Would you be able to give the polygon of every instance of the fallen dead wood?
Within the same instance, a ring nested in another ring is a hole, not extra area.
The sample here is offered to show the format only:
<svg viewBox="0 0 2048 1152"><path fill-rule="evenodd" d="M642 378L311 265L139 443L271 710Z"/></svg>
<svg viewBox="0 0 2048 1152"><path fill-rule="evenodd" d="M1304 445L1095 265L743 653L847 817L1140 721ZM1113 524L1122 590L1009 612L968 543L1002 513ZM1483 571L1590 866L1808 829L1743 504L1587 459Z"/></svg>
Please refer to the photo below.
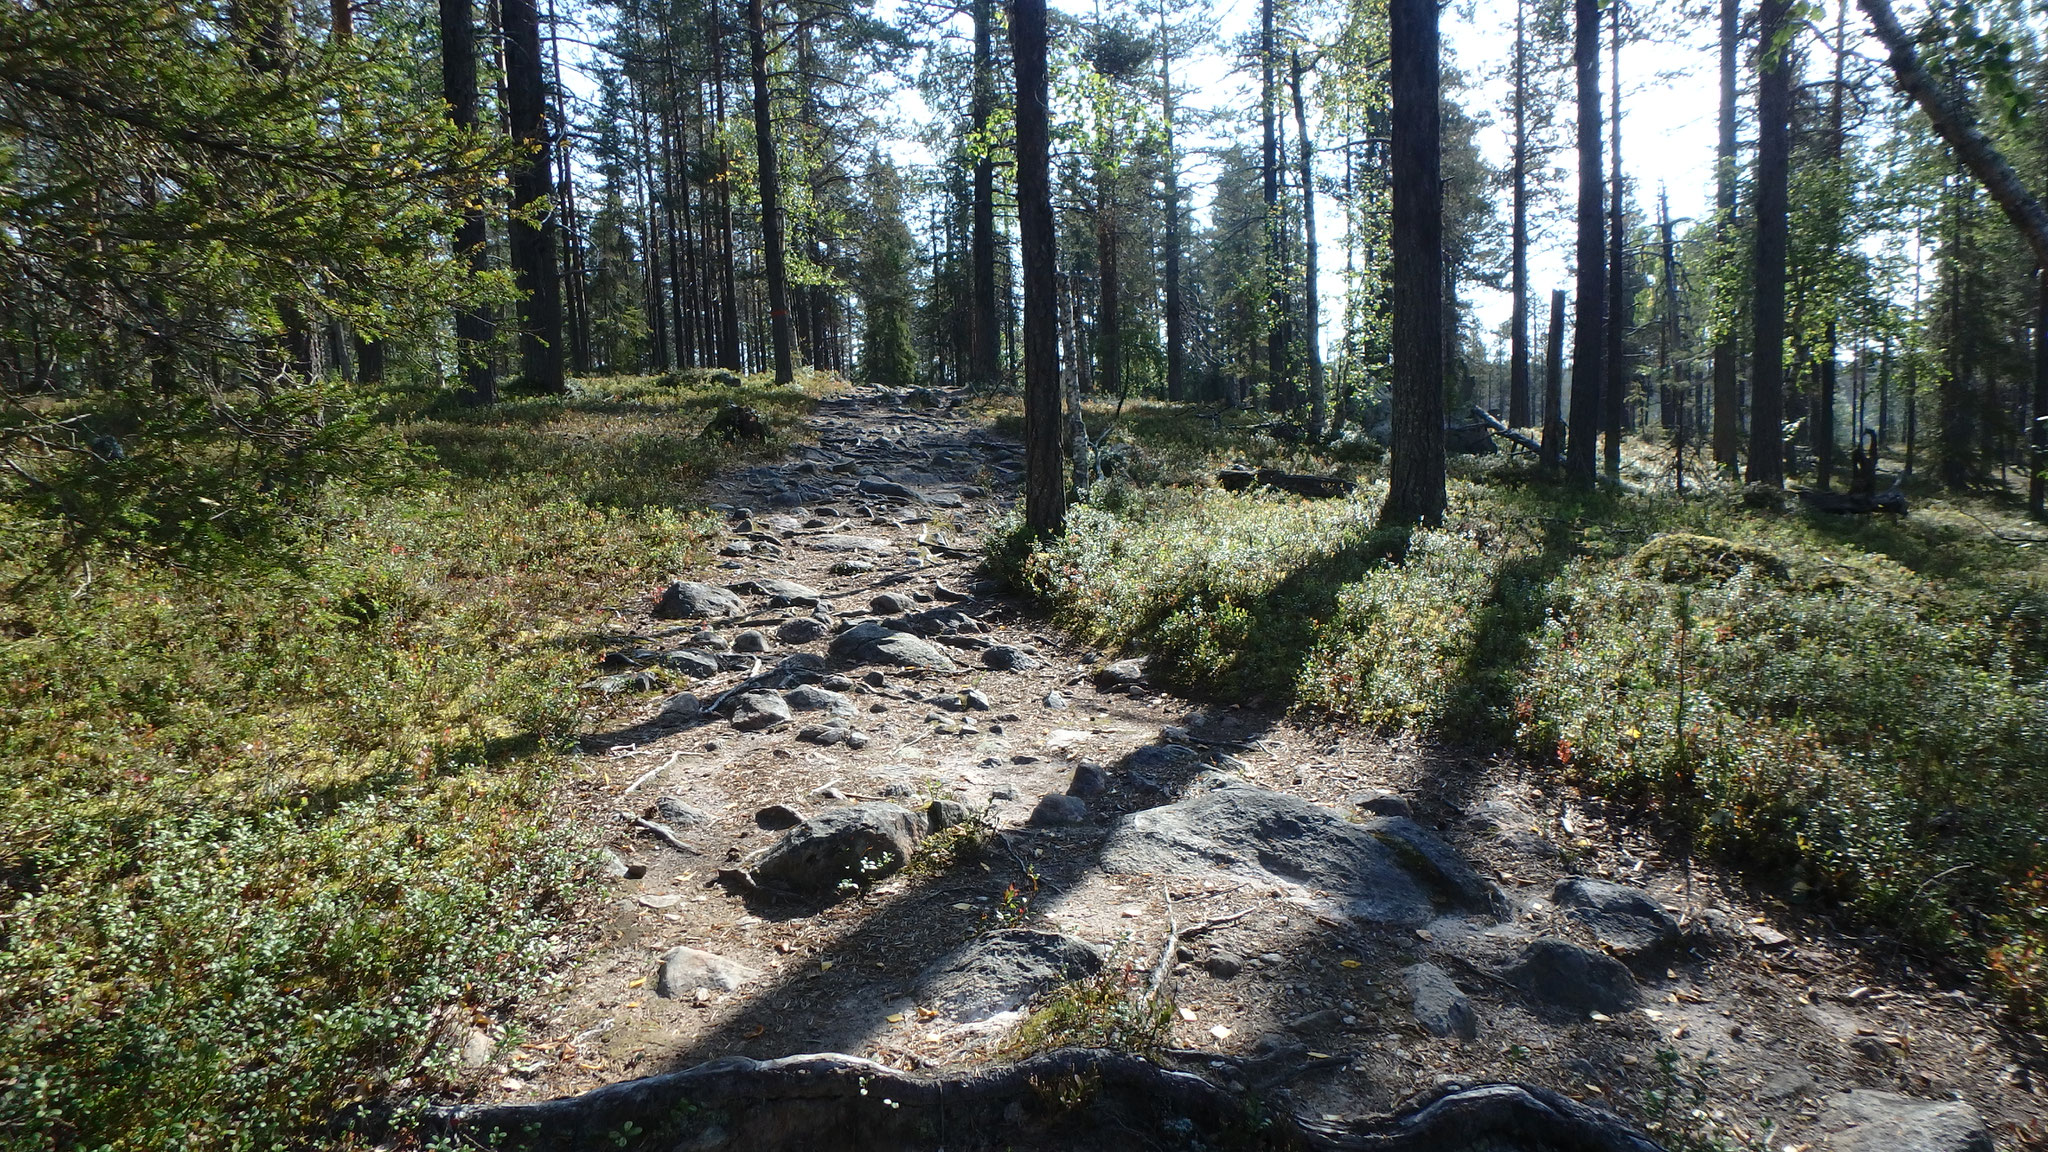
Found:
<svg viewBox="0 0 2048 1152"><path fill-rule="evenodd" d="M1217 475L1218 484L1227 491L1245 491L1256 485L1264 485L1312 499L1324 499L1347 495L1355 491L1355 484L1337 477L1295 474L1276 469L1264 468L1255 470L1239 468L1220 470Z"/></svg>
<svg viewBox="0 0 2048 1152"><path fill-rule="evenodd" d="M1540 453L1542 449L1539 441L1528 435L1510 427L1489 411L1474 404L1472 411L1494 434L1502 436L1531 451Z"/></svg>
<svg viewBox="0 0 2048 1152"><path fill-rule="evenodd" d="M1904 494L1896 485L1884 491L1873 493L1841 493L1805 488L1798 489L1797 495L1806 505L1818 511L1841 514L1862 514L1885 513L1903 515L1908 511L1908 503Z"/></svg>
<svg viewBox="0 0 2048 1152"><path fill-rule="evenodd" d="M496 1148L554 1152L605 1147L635 1152L681 1148L750 1150L1015 1149L1117 1150L1214 1146L1318 1152L1659 1152L1658 1146L1614 1117L1541 1088L1499 1084L1451 1090L1395 1116L1342 1123L1296 1118L1266 1102L1124 1053L1063 1049L1010 1066L948 1077L916 1077L872 1061L836 1054L802 1055L767 1061L731 1058L540 1103L441 1107L411 1113L419 1135ZM386 1136L394 1126L387 1114L378 1125L356 1118Z"/></svg>

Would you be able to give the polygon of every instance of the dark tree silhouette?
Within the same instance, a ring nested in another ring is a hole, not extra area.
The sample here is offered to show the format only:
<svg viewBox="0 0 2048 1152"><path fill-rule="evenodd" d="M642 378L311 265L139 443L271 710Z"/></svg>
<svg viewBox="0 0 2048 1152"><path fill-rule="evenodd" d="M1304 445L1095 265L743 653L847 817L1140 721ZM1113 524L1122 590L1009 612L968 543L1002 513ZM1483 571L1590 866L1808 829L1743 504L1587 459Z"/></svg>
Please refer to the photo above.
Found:
<svg viewBox="0 0 2048 1152"><path fill-rule="evenodd" d="M1055 228L1049 178L1049 115L1045 0L1012 0L1010 29L1016 90L1015 149L1023 303L1023 349L1026 468L1026 526L1032 537L1045 538L1059 533L1064 519L1065 495L1060 438L1060 405Z"/></svg>
<svg viewBox="0 0 2048 1152"><path fill-rule="evenodd" d="M1392 120L1391 132L1393 361L1390 488L1378 522L1384 527L1440 526L1446 505L1443 393L1444 355L1441 314L1443 309L1439 38L1437 0L1390 0Z"/></svg>

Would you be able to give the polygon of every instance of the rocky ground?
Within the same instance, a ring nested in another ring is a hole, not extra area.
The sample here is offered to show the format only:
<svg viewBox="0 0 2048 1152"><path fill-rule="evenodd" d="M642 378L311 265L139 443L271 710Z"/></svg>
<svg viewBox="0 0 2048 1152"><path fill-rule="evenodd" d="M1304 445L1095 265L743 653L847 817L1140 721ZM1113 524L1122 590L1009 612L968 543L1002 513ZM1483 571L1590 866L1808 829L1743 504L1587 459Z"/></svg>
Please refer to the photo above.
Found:
<svg viewBox="0 0 2048 1152"><path fill-rule="evenodd" d="M977 570L979 537L1003 512L1021 477L1021 454L948 395L854 390L821 403L813 442L784 463L723 476L711 493L730 530L717 567L681 577L621 624L597 687L645 706L586 742L591 764L578 800L610 844L618 894L553 993L459 1039L478 1100L534 1101L725 1058L839 1051L903 1070L949 1072L1016 1057L1015 1028L1028 1009L1068 979L1172 997L1163 1061L1337 1127L1455 1084L1525 1081L1649 1122L1668 1088L1678 1131L1738 1148L1952 1150L2048 1146L2048 1112L2021 1038L2002 1033L1990 1006L1882 949L1832 933L1706 868L1687 870L1599 805L1504 756L1371 734L1228 702L1192 703L1149 685L1142 664L1075 646ZM986 824L996 831L980 852L961 851Z"/></svg>

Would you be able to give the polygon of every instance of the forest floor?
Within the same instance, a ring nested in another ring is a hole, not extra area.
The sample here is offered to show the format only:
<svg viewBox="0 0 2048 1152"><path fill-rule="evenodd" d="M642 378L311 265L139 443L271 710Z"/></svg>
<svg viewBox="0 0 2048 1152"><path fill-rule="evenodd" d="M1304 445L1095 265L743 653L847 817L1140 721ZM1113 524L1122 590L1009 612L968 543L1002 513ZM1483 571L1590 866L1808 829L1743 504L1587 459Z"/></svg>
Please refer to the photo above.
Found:
<svg viewBox="0 0 2048 1152"><path fill-rule="evenodd" d="M1336 1123L1389 1111L1451 1083L1514 1081L1544 1085L1615 1111L1674 1148L1963 1148L1978 1117L2004 1148L2044 1146L2048 1110L2025 1034L2008 1030L1989 994L1796 909L1711 862L1684 862L1654 828L1487 736L1465 745L1232 699L1185 699L1115 652L1090 648L983 567L1021 477L1021 451L992 413L951 394L856 388L824 399L787 459L719 473L705 496L724 518L721 559L682 578L734 592L654 616L657 595L613 615L593 681L605 702L561 799L601 839L616 866L550 985L453 1037L468 1101L531 1102L725 1058L835 1051L936 1075L1067 1044L1122 1044L1294 1112ZM775 844L847 812L924 837L903 871L870 855L847 882L791 897L754 869ZM925 642L856 650L841 638L865 624L869 635ZM1916 1124L1962 1142L1917 1144L1899 1134Z"/></svg>

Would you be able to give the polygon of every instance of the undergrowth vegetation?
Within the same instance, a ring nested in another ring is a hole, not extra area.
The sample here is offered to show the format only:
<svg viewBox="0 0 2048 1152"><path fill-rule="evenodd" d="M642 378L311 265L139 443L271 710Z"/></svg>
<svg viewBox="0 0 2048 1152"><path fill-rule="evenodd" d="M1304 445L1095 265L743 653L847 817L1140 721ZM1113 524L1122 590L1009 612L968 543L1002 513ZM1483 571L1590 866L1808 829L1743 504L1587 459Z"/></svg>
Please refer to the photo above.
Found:
<svg viewBox="0 0 2048 1152"><path fill-rule="evenodd" d="M1228 442L1206 460L1190 456L1187 417L1151 451L1143 421L1124 421L1134 458L1153 462L1145 483L1109 476L1069 516L1065 535L1026 555L1011 532L993 550L1075 632L1105 647L1151 652L1156 674L1191 690L1233 700L1259 697L1387 727L1416 727L1457 741L1504 743L1661 821L1679 849L1713 853L1814 908L1840 908L1928 953L1988 975L2035 1028L2048 1015L2048 570L2048 545L2035 529L1992 530L1993 508L1926 503L1906 519L1841 517L1747 506L1737 493L1578 493L1518 465L1459 459L1444 529L1392 534L1373 529L1380 488L1368 480L1352 498L1313 502L1274 493L1226 494L1207 478L1216 461L1249 454Z"/></svg>
<svg viewBox="0 0 2048 1152"><path fill-rule="evenodd" d="M0 568L0 762L0 1115L0 1147L11 1149L259 1149L302 1145L343 1107L404 1079L431 1086L472 1011L510 994L547 961L571 910L590 851L550 816L550 794L584 712L573 686L589 674L591 637L604 613L701 556L712 525L690 506L696 483L739 452L772 451L813 401L803 390L619 378L579 383L569 397L515 399L485 410L396 395L380 426L412 476L397 489L336 481L277 514L258 547L193 568L109 553L64 557L12 552ZM710 416L732 401L754 406L775 430L766 444L735 446L698 436Z"/></svg>

